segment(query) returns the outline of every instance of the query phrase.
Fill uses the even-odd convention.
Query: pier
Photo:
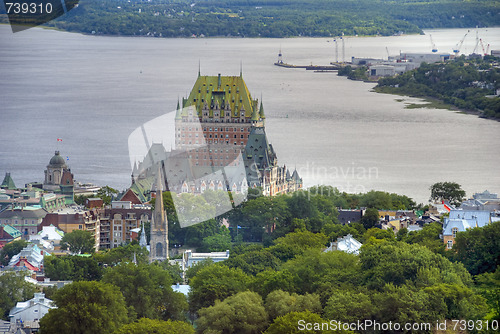
[[[307,70],[311,70],[320,72],[331,71],[337,71],[342,68],[348,65],[349,65],[353,66],[351,64],[339,63],[333,63],[330,65],[298,65],[290,64],[282,62],[277,62],[273,64],[276,66],[288,68],[303,68]]]

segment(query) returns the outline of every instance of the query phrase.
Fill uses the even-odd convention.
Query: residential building
[[[324,252],[337,251],[335,250],[341,251],[352,254],[359,255],[360,249],[362,245],[360,242],[353,238],[351,234],[341,237],[337,238],[336,242],[331,242],[328,248],[325,249]]]
[[[471,210],[490,211],[500,210],[500,200],[496,193],[491,193],[486,190],[485,192],[479,193],[474,194],[472,198],[467,200],[463,202],[460,208],[464,210]]]
[[[360,222],[365,210],[359,210],[339,209],[338,212],[338,219],[340,223],[344,225],[347,224],[354,222]]]
[[[9,225],[2,225],[4,224],[0,225],[0,246],[4,247],[3,246],[10,242],[21,239],[21,232],[15,228]]]
[[[48,226],[52,225],[63,231],[65,233],[69,233],[75,230],[83,230],[91,232],[95,240],[96,250],[99,250],[100,244],[100,212],[98,208],[88,209],[74,205],[60,209],[55,212],[49,213],[45,216],[42,223],[37,232],[42,230],[43,226]]]
[[[152,221],[151,220],[152,213],[150,205],[134,204],[127,201],[112,202],[111,207],[108,207],[101,211],[100,218],[100,249],[108,249],[117,247],[133,240],[133,229],[140,228],[142,224]]]
[[[458,218],[454,218],[446,220],[443,226],[443,241],[447,249],[451,249],[455,243],[455,239],[458,232],[463,232],[471,228],[467,220]]]
[[[449,212],[449,217],[445,218],[445,224],[448,219],[465,219],[471,227],[483,227],[491,223],[491,213],[487,211],[475,210],[466,210],[454,209]]]
[[[38,229],[43,220],[47,214],[46,210],[40,207],[30,206],[24,207],[18,207],[7,209],[1,212],[0,213],[0,225],[9,225],[20,231],[24,240],[28,240],[30,235],[34,235],[38,233]]]
[[[51,299],[46,298],[44,293],[35,293],[33,298],[27,301],[23,302],[18,302],[15,307],[11,309],[9,315],[11,326],[11,328],[21,329],[28,328],[40,328],[38,323],[41,318],[47,314],[50,309],[57,308]]]
[[[41,250],[36,244],[29,244],[25,248],[11,258],[7,267],[9,269],[25,269],[36,272],[41,270],[43,266],[43,256],[49,254]]]

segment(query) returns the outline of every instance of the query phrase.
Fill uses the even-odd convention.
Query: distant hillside
[[[100,34],[166,37],[217,36],[267,37],[316,36],[361,35],[390,35],[402,33],[420,33],[423,28],[437,28],[478,27],[498,25],[500,21],[500,2],[493,0],[301,0],[154,0],[147,1],[127,0],[81,0],[78,7],[47,25],[70,31]],[[6,15],[1,15],[2,23],[7,21]]]

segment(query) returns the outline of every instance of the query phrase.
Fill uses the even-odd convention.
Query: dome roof
[[[49,165],[51,166],[58,167],[62,167],[66,166],[64,158],[61,156],[59,151],[55,151],[55,155],[50,159]]]

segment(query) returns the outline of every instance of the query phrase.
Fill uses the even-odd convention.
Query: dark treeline
[[[46,24],[64,30],[88,33],[119,35],[167,37],[214,36],[271,37],[312,36],[367,35],[390,35],[402,33],[420,33],[422,28],[448,28],[493,26],[499,22],[500,4],[496,1],[482,1],[436,0],[431,2],[420,0],[405,1],[367,0],[350,1],[346,0],[277,0],[273,1],[219,0],[191,1],[181,0],[126,1],[114,0],[81,0],[78,7],[57,19]],[[5,15],[2,20],[7,23]]]

